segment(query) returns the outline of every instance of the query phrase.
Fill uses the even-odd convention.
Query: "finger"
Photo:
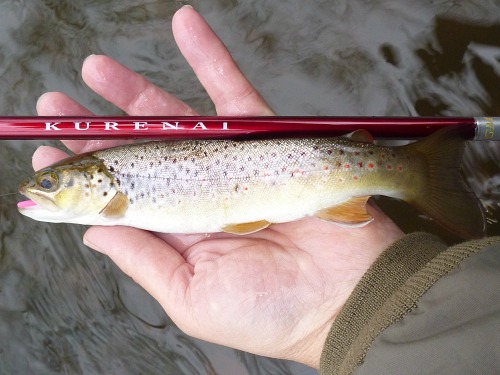
[[[37,171],[69,156],[64,152],[56,148],[48,146],[40,146],[34,153],[32,157],[32,162],[34,170]]]
[[[89,87],[104,98],[117,106],[130,115],[152,116],[155,115],[192,115],[196,114],[194,110],[186,104],[156,86],[137,73],[125,67],[107,56],[95,55],[91,55],[84,62],[82,69],[82,75],[83,79]]]
[[[92,112],[69,97],[62,93],[56,92],[49,92],[42,95],[38,100],[36,107],[38,115],[43,116],[94,116]],[[132,142],[129,140],[66,140],[62,142],[72,151],[76,153],[80,153],[98,150]],[[48,150],[43,151],[48,153]]]
[[[176,309],[180,309],[184,304],[184,295],[193,274],[193,269],[191,265],[187,264],[181,255],[159,238],[150,232],[139,229],[119,226],[113,227],[107,227],[93,226],[84,234],[84,243],[90,247],[109,256],[125,273],[131,277],[158,301],[172,318],[175,319]]]
[[[38,114],[42,116],[70,116],[74,115],[89,116],[93,116],[92,112],[63,93],[55,92],[48,92],[42,95],[41,95],[37,102],[36,107]]]
[[[241,72],[225,46],[206,22],[191,6],[184,6],[173,16],[172,27],[177,45],[213,101],[219,115],[253,115],[258,116],[273,115],[272,111],[263,99]]]

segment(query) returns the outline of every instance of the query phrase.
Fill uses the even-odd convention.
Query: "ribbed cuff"
[[[362,361],[375,338],[384,330],[414,308],[421,297],[436,281],[454,269],[465,259],[472,254],[500,240],[497,236],[481,240],[462,243],[447,249],[447,245],[438,238],[429,234],[415,233],[406,236],[389,247],[375,262],[361,279],[333,324],[325,343],[320,362],[320,374],[350,375]]]
[[[374,263],[360,281],[337,317],[327,337],[321,358],[320,369],[320,374],[350,374],[362,360],[372,341],[380,331],[398,319],[398,311],[391,311],[385,307],[386,303],[408,280],[413,275],[438,254],[446,249],[447,245],[438,238],[427,233],[412,233],[391,245]]]

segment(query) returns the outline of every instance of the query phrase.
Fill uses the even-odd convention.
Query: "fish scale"
[[[471,193],[462,177],[459,165],[465,145],[453,129],[444,129],[419,142],[401,147],[384,147],[373,144],[365,132],[359,131],[348,137],[308,139],[159,141],[118,147],[78,156],[45,169],[21,185],[20,191],[40,205],[19,209],[26,215],[43,220],[105,225],[127,225],[155,231],[181,233],[201,233],[223,231],[242,234],[259,230],[273,223],[280,223],[311,216],[354,227],[365,225],[372,220],[364,205],[371,195],[384,195],[405,200],[462,237],[477,237],[484,233],[484,211],[477,197]],[[92,184],[93,194],[75,199],[82,190],[75,182],[85,183],[83,175],[91,170],[103,170],[102,184]],[[44,175],[57,180],[57,187],[44,192]],[[51,214],[43,210],[43,204],[61,207],[61,213]]]

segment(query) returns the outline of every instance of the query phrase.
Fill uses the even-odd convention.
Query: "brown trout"
[[[332,138],[250,140],[200,140],[160,141],[122,146],[75,156],[38,171],[34,176],[22,182],[18,190],[32,200],[18,203],[20,213],[37,220],[95,225],[126,225],[153,231],[177,233],[208,233],[221,231],[240,234],[255,232],[271,224],[291,221],[310,216],[350,226],[362,226],[373,220],[364,206],[371,195],[384,195],[406,201],[454,233],[464,238],[481,237],[485,231],[484,210],[478,198],[471,192],[462,176],[460,166],[465,144],[454,129],[446,128],[420,141],[400,147],[386,147],[373,144],[365,131],[357,131],[348,136]]]

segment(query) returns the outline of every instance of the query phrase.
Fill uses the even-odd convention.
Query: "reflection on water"
[[[500,24],[495,16],[499,14],[500,6],[479,0],[465,2],[435,1],[319,1],[303,6],[303,1],[273,2],[265,1],[220,0],[209,2],[191,2],[206,18],[227,44],[244,70],[280,115],[500,115]],[[155,302],[105,258],[86,249],[81,242],[82,227],[40,223],[18,216],[13,196],[0,197],[0,373],[234,374],[306,374],[315,372],[292,363],[258,357],[192,339],[178,330]],[[25,0],[0,2],[0,115],[33,115],[37,97],[45,91],[64,91],[101,115],[119,112],[97,98],[81,83],[79,72],[82,60],[90,53],[105,53],[117,59],[187,101],[202,113],[213,113],[213,106],[178,52],[169,29],[172,13],[186,1]],[[464,165],[472,186],[489,205],[492,217],[498,217],[500,194],[500,152],[497,144],[480,143],[470,146]],[[29,173],[31,153],[40,142],[4,142],[0,143],[1,176],[0,195],[14,191],[21,177]],[[407,230],[422,225],[433,227],[399,203],[385,202],[387,207]],[[490,233],[500,233],[499,223],[489,224]]]

